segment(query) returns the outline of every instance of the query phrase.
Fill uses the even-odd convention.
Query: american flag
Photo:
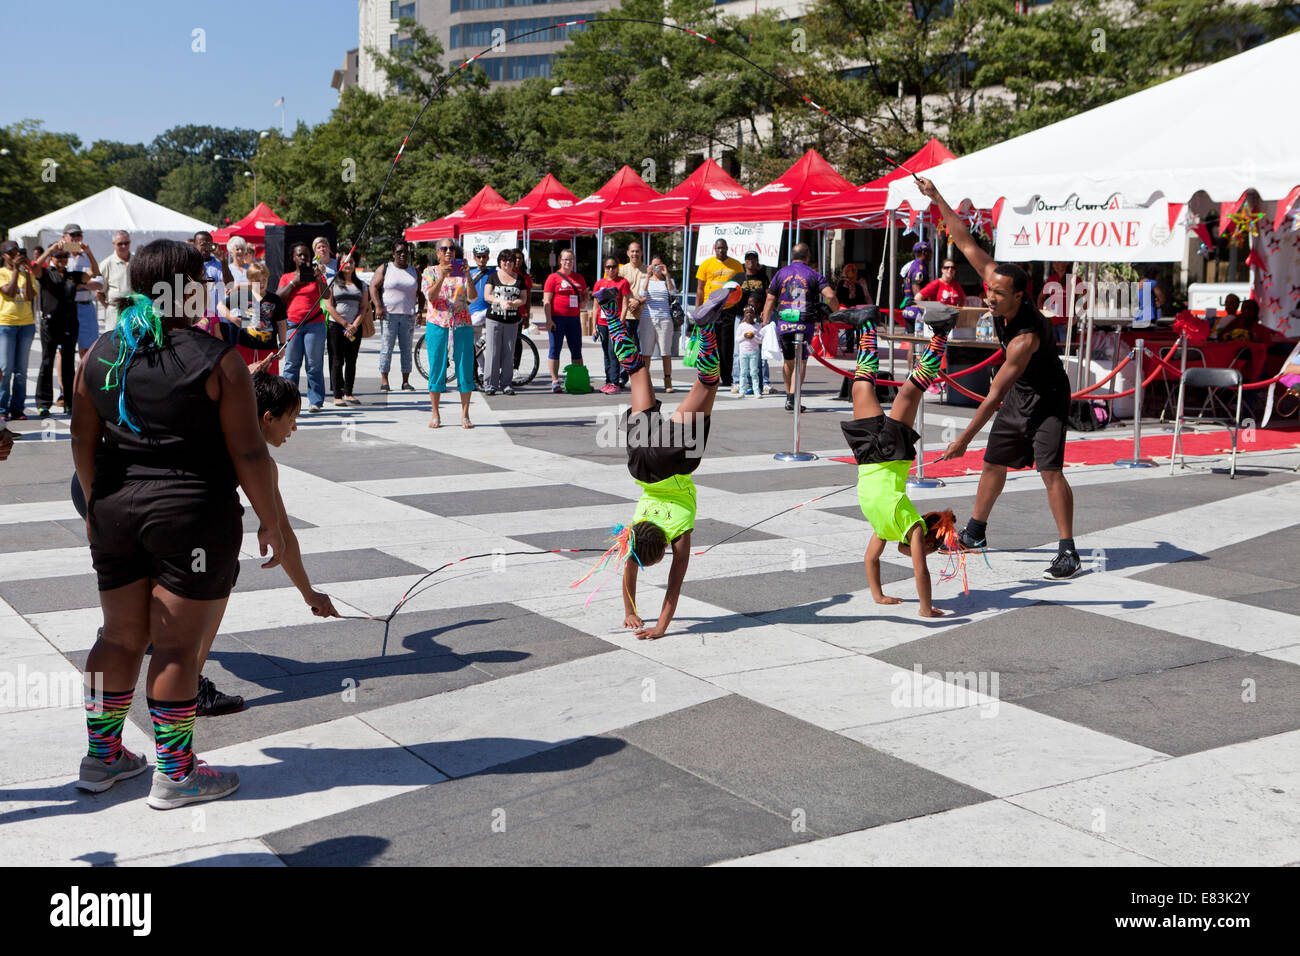
[[[284,105],[284,97],[282,96],[273,103],[273,107],[278,107]]]

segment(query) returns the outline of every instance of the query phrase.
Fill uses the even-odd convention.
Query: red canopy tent
[[[408,242],[433,241],[450,235],[458,237],[463,223],[473,217],[498,211],[507,208],[510,204],[489,185],[485,185],[478,193],[459,209],[443,217],[406,229],[404,235]]]
[[[662,197],[660,193],[645,183],[639,175],[625,164],[598,190],[569,207],[542,211],[529,217],[528,230],[531,239],[570,238],[577,235],[598,233],[602,225],[602,213],[623,204],[643,202]]]
[[[853,184],[840,175],[816,150],[810,149],[778,178],[747,197],[717,201],[698,202],[690,208],[690,225],[719,223],[796,221],[800,205],[816,199],[834,195],[853,188]]]
[[[530,217],[542,212],[567,208],[576,204],[578,198],[552,175],[548,173],[533,189],[516,203],[498,210],[468,217],[459,226],[460,233],[516,230],[520,232],[528,230]]]
[[[643,201],[610,206],[601,214],[601,226],[609,231],[663,232],[680,230],[686,227],[691,207],[700,201],[723,201],[746,198],[751,195],[711,158],[696,168],[686,180],[662,196]]]
[[[956,158],[937,138],[932,137],[925,145],[902,164],[903,168],[896,168],[887,174],[856,188],[851,188],[841,193],[808,202],[800,207],[798,217],[801,226],[824,229],[857,228],[884,228],[889,218],[885,208],[889,184],[914,172],[918,173]]]
[[[213,232],[213,241],[220,245],[226,245],[234,236],[239,236],[251,242],[260,250],[265,244],[265,227],[269,225],[285,225],[286,221],[282,219],[264,202],[260,202],[248,215],[230,225]]]

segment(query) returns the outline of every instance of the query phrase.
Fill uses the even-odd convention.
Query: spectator
[[[901,274],[904,279],[904,295],[913,299],[929,281],[929,267],[925,259],[931,250],[928,243],[921,241],[913,245],[913,250],[914,259],[901,269]]]
[[[227,244],[229,260],[227,264],[231,274],[232,282],[236,284],[244,284],[248,282],[247,273],[248,268],[254,260],[254,251],[252,246],[245,238],[238,236],[233,236]]]
[[[744,305],[741,321],[737,326],[736,339],[736,351],[740,361],[740,376],[738,380],[744,395],[754,395],[761,398],[763,393],[760,368],[762,335],[762,329],[756,324],[759,314],[751,300]]]
[[[917,295],[918,301],[931,301],[946,305],[960,307],[964,304],[965,296],[964,288],[955,280],[955,265],[951,259],[945,259],[942,264],[940,277],[926,284]]]
[[[117,301],[128,297],[130,293],[129,271],[131,239],[127,231],[119,230],[112,237],[113,251],[100,266],[104,286],[96,295],[105,308],[105,329],[110,330],[116,326],[119,310]]]
[[[380,320],[386,319],[380,350],[379,370],[381,378],[380,389],[385,392],[390,390],[389,377],[393,344],[397,341],[400,357],[403,391],[415,391],[409,382],[412,360],[412,339],[414,316],[424,311],[424,297],[420,287],[420,277],[414,267],[409,264],[410,248],[406,242],[400,241],[394,244],[391,263],[381,264],[371,279],[370,294],[374,316]]]
[[[1040,311],[1044,310],[1048,297],[1046,286],[1053,281],[1061,286],[1064,294],[1069,291],[1065,288],[1071,263],[1067,262],[1053,262],[1044,283],[1044,289],[1038,294],[1037,305]],[[1058,344],[1064,342],[1068,323],[1066,309],[1062,309],[1060,315],[1048,315],[1053,327],[1056,340]]]
[[[640,320],[645,306],[644,285],[647,273],[640,243],[633,241],[627,248],[627,262],[619,267],[619,276],[626,280],[631,291],[627,316],[627,329],[633,342],[637,343],[639,348],[643,342],[653,342],[652,336],[647,333],[643,334],[640,329]]]
[[[0,246],[3,264],[0,268],[0,424],[10,420],[26,420],[27,372],[31,347],[35,332],[33,302],[36,296],[37,280],[23,250],[14,241],[4,241]]]
[[[94,281],[99,275],[99,269],[93,253],[83,241],[82,227],[72,222],[65,226],[63,237],[63,247],[69,251],[68,271],[84,273],[88,278],[87,282],[76,291],[76,308],[78,327],[77,353],[83,357],[99,335],[98,317],[93,298],[102,288],[102,282]],[[70,387],[70,383],[60,382],[64,389]]]
[[[649,271],[643,279],[641,297],[644,302],[640,349],[644,361],[648,366],[657,344],[662,360],[664,392],[674,392],[671,380],[672,366],[671,360],[677,338],[677,333],[672,314],[672,302],[677,293],[673,279],[662,257],[657,255],[651,258]]]
[[[835,285],[836,298],[843,307],[850,308],[871,304],[872,300],[867,282],[864,278],[859,278],[856,263],[846,262],[841,269],[841,277]]]
[[[487,275],[484,287],[484,296],[489,305],[485,327],[484,388],[487,395],[494,395],[499,390],[506,395],[514,396],[513,377],[520,322],[520,309],[525,295],[523,278],[516,268],[515,252],[503,249],[498,255],[498,268]]]
[[[559,358],[562,344],[567,342],[572,365],[583,365],[581,346],[582,333],[579,316],[582,308],[590,303],[586,280],[575,271],[575,257],[572,249],[565,249],[558,256],[558,271],[548,276],[543,288],[543,308],[550,340],[548,357],[553,393],[563,392],[563,387],[559,377]]]
[[[483,328],[490,306],[484,296],[484,291],[489,279],[496,270],[489,264],[490,250],[486,244],[478,243],[472,248],[473,265],[469,270],[469,278],[474,293],[469,306],[472,324],[476,328]]]
[[[285,304],[287,319],[287,335],[283,376],[297,386],[301,367],[305,359],[307,373],[309,412],[316,413],[322,410],[324,399],[324,356],[326,329],[322,301],[328,295],[323,266],[309,262],[310,251],[305,243],[296,243],[291,250],[294,269],[282,274],[277,293]]]
[[[131,269],[132,291],[159,300],[161,317],[150,303],[134,305],[121,314],[117,333],[127,324],[143,341],[143,348],[123,350],[120,333],[98,339],[75,387],[71,445],[80,492],[94,505],[87,512],[86,528],[103,611],[103,626],[85,662],[85,673],[99,677],[87,694],[88,755],[82,759],[78,787],[98,793],[149,768],[146,759],[123,748],[121,737],[146,650],[152,645],[146,687],[159,757],[148,804],[160,810],[227,796],[239,786],[238,776],[209,767],[195,757],[190,743],[196,715],[206,704],[219,704],[218,692],[200,677],[202,663],[219,628],[238,569],[243,530],[237,487],[241,485],[260,522],[256,538],[269,567],[279,563],[285,546],[279,528],[271,462],[258,427],[255,395],[245,366],[225,343],[190,330],[182,300],[206,280],[205,264],[192,246],[160,239],[141,248]],[[172,359],[158,362],[160,350]],[[159,297],[158,288],[175,290]]]
[[[362,404],[353,395],[357,359],[361,342],[360,330],[371,309],[366,284],[356,276],[355,266],[349,257],[345,256],[338,262],[338,271],[328,286],[330,317],[327,330],[327,343],[330,366],[330,382],[336,407]]]
[[[462,428],[473,428],[469,415],[470,398],[473,390],[476,364],[474,355],[475,335],[469,310],[472,286],[467,270],[455,257],[457,247],[452,239],[446,238],[436,242],[438,263],[425,269],[422,276],[423,300],[427,303],[425,336],[429,365],[429,387],[432,417],[428,427],[440,428],[440,397],[446,390],[446,375],[449,351],[454,362],[462,410]]]
[[[1221,327],[1217,337],[1222,341],[1248,341],[1266,344],[1270,344],[1284,337],[1260,323],[1259,303],[1253,299],[1248,299],[1240,303],[1240,315],[1227,324]]]
[[[274,375],[279,375],[278,348],[287,339],[287,313],[282,299],[274,292],[267,291],[269,271],[265,265],[257,261],[250,263],[246,271],[246,283],[234,285],[218,309],[220,317],[224,320],[240,326],[251,338],[260,340],[257,348],[238,345],[239,353],[252,370],[264,370]]]
[[[203,258],[207,296],[204,317],[214,319],[218,316],[217,303],[225,298],[225,287],[232,282],[232,275],[226,259],[226,251],[221,247],[215,245],[210,232],[200,231],[194,235],[192,242]]]
[[[738,279],[744,268],[740,262],[728,256],[728,243],[719,238],[713,245],[714,256],[705,260],[698,266],[696,274],[697,283],[696,298],[697,305],[702,304],[711,293],[733,278]],[[739,387],[734,384],[734,327],[738,309],[733,308],[725,311],[714,327],[718,342],[720,369],[722,377],[721,385],[737,392]]]
[[[742,292],[742,307],[749,302],[752,296],[757,295],[759,302],[757,314],[761,315],[762,309],[761,304],[765,296],[770,280],[766,268],[761,265],[758,252],[752,250],[744,254],[744,272],[739,281]],[[762,389],[764,394],[770,394],[772,390],[769,382],[767,362],[760,358],[760,367],[762,371]],[[738,381],[739,373],[739,358],[733,357],[733,382]]]
[[[523,302],[520,307],[521,331],[530,327],[531,314],[531,292],[535,284],[530,274],[525,250],[521,247],[514,249],[514,260],[515,270],[522,280],[524,293]],[[516,352],[518,353],[522,344],[517,344]]]
[[[1143,278],[1138,289],[1138,309],[1133,324],[1133,328],[1143,328],[1151,326],[1160,315],[1160,308],[1164,305],[1165,297],[1157,282],[1159,271],[1155,265],[1149,265],[1143,271]]]
[[[40,418],[48,417],[54,404],[66,408],[65,396],[60,394],[57,403],[53,403],[53,371],[56,352],[60,354],[60,376],[63,389],[70,388],[73,382],[79,327],[77,292],[88,289],[90,277],[85,272],[68,270],[70,254],[61,241],[56,241],[32,265],[43,288],[50,296],[50,307],[40,328],[42,359],[37,381],[36,402]]]
[[[338,261],[332,253],[329,238],[322,236],[317,236],[312,242],[313,265],[317,265],[321,267],[327,282],[331,282],[338,273]]]
[[[616,257],[610,256],[605,259],[602,277],[592,286],[593,297],[596,301],[596,331],[604,356],[606,384],[600,391],[606,394],[619,393],[626,383],[626,373],[615,349],[615,343],[610,333],[609,318],[620,318],[626,325],[631,294],[628,281],[619,275],[619,264]],[[605,289],[613,290],[612,297],[598,295]]]
[[[770,283],[763,312],[763,325],[773,321],[776,312],[777,329],[784,359],[783,376],[787,395],[785,407],[788,412],[794,410],[795,339],[797,334],[803,333],[800,375],[800,382],[805,377],[808,352],[807,340],[814,319],[818,296],[822,297],[833,311],[837,306],[837,300],[829,282],[809,265],[810,247],[802,242],[793,246],[791,263],[777,272]],[[794,321],[780,317],[780,313],[796,312],[798,318]]]

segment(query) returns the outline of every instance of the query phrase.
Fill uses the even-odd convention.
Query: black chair
[[[1237,393],[1236,410],[1235,416],[1231,419],[1199,418],[1193,420],[1225,424],[1230,431],[1232,438],[1231,463],[1229,473],[1231,478],[1235,479],[1238,436],[1240,430],[1243,393],[1241,371],[1235,368],[1187,368],[1180,382],[1171,456],[1170,475],[1174,473],[1175,457],[1182,467],[1186,467],[1181,451],[1180,437],[1184,418],[1185,391],[1188,386],[1213,390],[1235,388]]]

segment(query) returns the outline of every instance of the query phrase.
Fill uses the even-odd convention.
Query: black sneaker
[[[868,325],[878,325],[881,321],[880,309],[874,305],[865,305],[839,311],[832,317],[834,321],[848,324],[857,329],[861,329]]]
[[[1059,553],[1047,570],[1043,574],[1044,579],[1055,580],[1067,579],[1081,572],[1082,566],[1076,551],[1065,551]]]
[[[216,689],[212,681],[201,675],[199,681],[197,711],[198,716],[216,716],[231,713],[242,709],[245,699],[241,696],[224,694]]]
[[[976,539],[964,528],[957,532],[957,537],[961,546],[967,550],[987,550],[987,538]],[[951,553],[942,541],[937,549],[942,553]]]
[[[921,303],[924,308],[924,314],[922,319],[930,328],[934,334],[947,335],[955,328],[959,315],[958,311],[955,307],[926,301]]]
[[[696,326],[709,326],[722,320],[726,307],[727,300],[738,285],[734,280],[726,283],[715,290],[701,303],[696,306],[691,315],[691,323]]]

